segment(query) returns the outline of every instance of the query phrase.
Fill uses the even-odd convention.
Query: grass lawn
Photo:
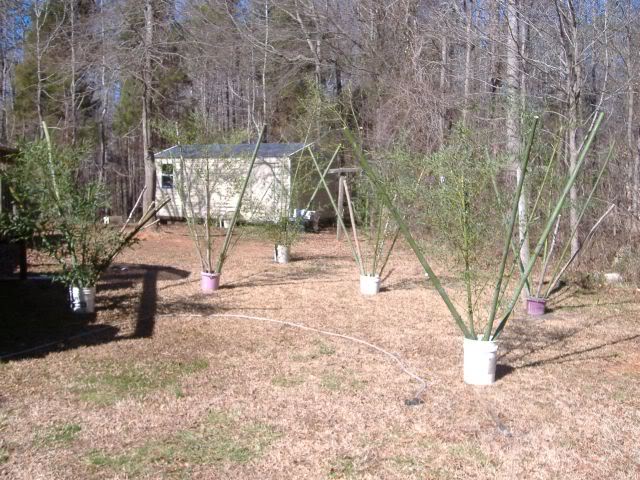
[[[394,253],[380,296],[365,298],[358,293],[358,273],[348,250],[330,232],[306,236],[292,250],[294,261],[287,266],[272,263],[272,246],[256,240],[241,240],[222,273],[222,289],[208,296],[199,291],[198,260],[182,225],[147,232],[139,247],[124,253],[98,286],[97,313],[90,317],[74,317],[66,311],[64,290],[44,282],[0,285],[0,376],[0,478],[23,479],[267,479],[640,479],[640,291],[626,286],[593,291],[567,286],[551,304],[552,311],[539,319],[529,318],[518,310],[500,340],[498,380],[492,387],[471,387],[462,383],[462,338],[433,288],[426,282],[415,258],[404,248]],[[421,385],[400,370],[393,360],[363,345],[277,324],[228,316],[238,314],[294,322],[363,339],[398,355],[410,369],[429,383],[419,406],[406,406]],[[444,285],[462,294],[454,278],[444,276]],[[51,267],[33,258],[35,270]]]

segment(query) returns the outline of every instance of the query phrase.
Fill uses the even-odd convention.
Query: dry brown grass
[[[308,235],[293,251],[297,261],[282,267],[271,262],[271,246],[256,240],[241,241],[223,273],[224,288],[207,297],[199,292],[197,260],[182,228],[173,226],[147,233],[141,245],[118,260],[127,270],[113,270],[99,287],[97,317],[71,334],[93,328],[96,335],[81,337],[0,364],[0,477],[16,479],[145,478],[247,479],[251,478],[590,479],[640,479],[640,336],[638,291],[620,289],[591,293],[569,288],[554,305],[555,310],[536,322],[517,314],[503,336],[499,363],[504,376],[491,388],[468,387],[461,382],[462,339],[435,292],[423,282],[419,266],[408,252],[395,253],[384,293],[368,300],[359,295],[356,270],[345,246],[337,243],[332,234]],[[430,383],[421,406],[404,406],[418,387],[387,358],[360,345],[263,322],[207,316],[214,313],[241,313],[295,322],[356,336],[395,352]],[[6,337],[1,343],[5,354],[12,345]],[[16,349],[31,345],[23,338]]]

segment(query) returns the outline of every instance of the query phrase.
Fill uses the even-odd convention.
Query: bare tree
[[[144,159],[144,167],[145,189],[143,197],[143,211],[149,210],[155,198],[156,183],[155,164],[151,141],[151,120],[150,116],[151,110],[152,80],[152,52],[154,41],[154,9],[153,0],[145,0],[144,5],[144,26],[143,43],[142,98],[142,148]]]
[[[35,37],[36,84],[35,95],[35,100],[38,122],[38,130],[45,119],[43,101],[46,94],[46,86],[53,78],[53,74],[47,74],[44,67],[45,58],[49,53],[58,37],[61,33],[64,21],[64,17],[59,17],[56,12],[52,12],[50,2],[43,0],[35,0],[32,5]]]
[[[563,52],[565,70],[566,118],[568,126],[567,133],[568,166],[570,170],[575,169],[580,149],[580,102],[584,80],[581,59],[581,41],[578,27],[579,23],[575,6],[573,0],[554,0],[558,21],[558,30]],[[578,189],[575,184],[570,191],[569,218],[571,231],[578,230]],[[577,234],[572,237],[571,251],[572,255],[579,250],[580,244],[579,235]]]
[[[519,20],[518,7],[518,0],[508,0],[506,6],[507,29],[506,38],[506,87],[507,91],[506,128],[506,150],[510,161],[516,173],[516,184],[520,182],[523,173],[520,161],[522,131],[521,124],[523,102],[521,94],[523,87],[523,78],[521,74],[522,66],[520,61],[523,45],[518,44],[524,40],[520,32],[524,29],[524,24]],[[518,204],[518,233],[521,246],[520,253],[521,260],[524,265],[528,263],[530,255],[529,251],[528,224],[527,190],[524,188]]]
[[[472,0],[463,0],[463,10],[465,18],[465,35],[464,40],[465,44],[464,67],[463,86],[463,93],[464,103],[462,111],[462,124],[467,127],[468,121],[469,107],[471,87],[471,63],[472,59],[471,56],[473,48],[472,37],[473,23]]]

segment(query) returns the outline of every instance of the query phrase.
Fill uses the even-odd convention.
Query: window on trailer
[[[161,164],[161,187],[164,189],[172,189],[174,186],[174,168],[173,164],[167,164]]]

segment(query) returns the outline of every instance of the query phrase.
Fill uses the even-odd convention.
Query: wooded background
[[[633,239],[640,213],[640,125],[636,111],[640,69],[640,0],[575,0],[119,0],[0,0],[0,143],[13,145],[39,137],[43,119],[55,132],[56,140],[69,144],[90,143],[85,175],[105,180],[112,188],[114,213],[121,214],[129,210],[144,184],[152,181],[154,157],[150,154],[169,145],[157,123],[196,124],[211,140],[253,141],[265,122],[268,142],[302,141],[309,113],[304,104],[319,102],[347,105],[357,116],[366,148],[380,154],[400,147],[411,156],[437,151],[448,139],[455,124],[461,124],[485,141],[488,154],[510,157],[515,177],[519,175],[518,160],[532,115],[542,116],[546,143],[558,140],[564,168],[568,170],[576,161],[583,138],[599,109],[607,115],[583,178],[572,190],[571,223],[608,147],[614,145],[614,155],[595,201],[619,206],[607,226],[622,246]],[[316,117],[316,134],[322,136],[324,119]],[[147,190],[145,204],[151,201],[153,190]]]

